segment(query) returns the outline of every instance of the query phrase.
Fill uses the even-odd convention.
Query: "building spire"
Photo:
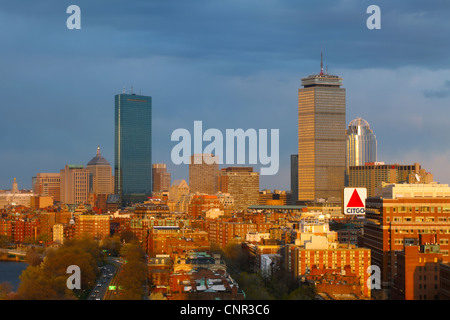
[[[98,158],[101,154],[100,152],[100,148],[98,145],[97,150],[96,154]]]
[[[323,54],[322,45],[321,47],[321,70],[320,75],[323,75],[324,74],[323,69]]]

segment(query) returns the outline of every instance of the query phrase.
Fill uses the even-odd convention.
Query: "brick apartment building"
[[[384,193],[382,198],[367,198],[366,203],[366,216],[362,241],[363,246],[371,250],[372,254],[372,263],[380,267],[381,271],[381,285],[384,297],[388,299],[396,272],[397,254],[403,251],[405,244],[410,244],[418,240],[420,235],[434,234],[444,263],[449,261],[450,217],[450,188],[446,185],[431,184],[423,185],[413,185],[409,184],[399,185],[395,184],[390,186]]]
[[[152,256],[159,254],[165,254],[172,255],[185,252],[192,250],[209,250],[210,246],[209,238],[207,232],[200,230],[196,230],[181,228],[178,226],[155,226],[149,230],[148,241],[148,254]]]
[[[394,278],[391,294],[391,298],[397,300],[435,300],[439,299],[439,266],[442,261],[442,255],[438,246],[435,242],[436,235],[421,235],[419,244],[404,245],[404,251],[397,253],[397,272]]]
[[[85,235],[98,239],[101,239],[110,235],[110,215],[96,215],[82,214],[76,216],[75,223],[75,237],[81,237]]]

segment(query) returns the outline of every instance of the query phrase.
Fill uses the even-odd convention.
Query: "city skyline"
[[[346,123],[357,117],[365,118],[377,134],[379,161],[400,164],[418,162],[433,172],[436,182],[450,183],[450,171],[448,166],[450,143],[444,139],[449,130],[445,122],[449,93],[450,63],[441,34],[434,31],[449,24],[444,18],[450,9],[437,1],[432,1],[425,6],[418,1],[378,2],[382,10],[382,30],[368,30],[365,25],[367,5],[352,1],[329,2],[319,5],[282,1],[274,5],[268,3],[240,4],[234,10],[232,4],[206,4],[201,1],[191,4],[191,15],[184,21],[182,3],[174,1],[163,4],[149,4],[139,1],[126,6],[109,6],[108,16],[104,15],[105,2],[78,1],[82,13],[82,29],[70,31],[65,26],[67,5],[48,2],[24,5],[4,4],[0,10],[3,17],[1,39],[7,45],[0,55],[5,76],[1,87],[5,92],[4,101],[6,108],[2,123],[3,134],[0,164],[11,169],[0,174],[0,188],[8,189],[15,176],[21,188],[31,188],[31,179],[38,172],[57,172],[68,163],[87,163],[95,146],[101,145],[103,154],[112,164],[114,151],[113,124],[113,96],[121,91],[123,86],[154,98],[154,163],[166,163],[174,179],[187,179],[188,165],[175,166],[170,160],[170,133],[178,127],[191,129],[193,121],[202,120],[207,127],[226,128],[280,128],[280,169],[278,175],[261,177],[261,188],[290,190],[290,154],[297,154],[296,93],[302,77],[320,72],[320,47],[323,46],[325,69],[344,78],[347,91],[347,108]],[[320,15],[323,22],[314,29],[308,28],[313,18]]]

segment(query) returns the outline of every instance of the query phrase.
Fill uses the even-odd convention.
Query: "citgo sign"
[[[367,195],[367,188],[344,188],[344,214],[351,215],[358,215],[365,214],[365,202]]]

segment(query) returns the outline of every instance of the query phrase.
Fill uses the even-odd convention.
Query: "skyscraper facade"
[[[114,179],[115,193],[119,195],[123,206],[135,202],[141,202],[147,200],[152,193],[152,98],[148,96],[121,93],[115,96],[115,158]]]
[[[356,118],[350,122],[346,132],[347,154],[347,173],[349,166],[358,166],[365,165],[366,162],[377,162],[377,140],[367,121],[361,118]]]
[[[342,78],[324,73],[323,68],[319,75],[312,75],[302,79],[302,87],[298,91],[298,200],[302,201],[322,198],[327,199],[331,198],[340,199],[345,185],[346,147],[345,129],[346,125],[346,112],[345,89],[341,88]]]
[[[153,192],[166,191],[168,191],[170,187],[171,183],[171,175],[168,171],[167,173],[167,168],[166,164],[153,164],[153,174],[152,172],[153,178]]]
[[[89,172],[89,182],[90,188],[89,192],[97,195],[102,194],[112,194],[114,191],[114,182],[112,174],[112,169],[110,164],[101,154],[100,148],[98,145],[96,156],[92,158],[89,162],[86,167]]]
[[[35,194],[42,196],[48,196],[52,197],[55,202],[60,202],[60,173],[37,173],[34,188],[33,190]]]
[[[60,197],[61,203],[66,204],[81,204],[87,203],[88,199],[89,187],[89,171],[82,165],[66,165],[65,168],[60,171]]]
[[[253,205],[258,205],[259,199],[259,172],[253,172],[253,167],[229,167],[221,169],[219,180],[219,190],[224,193],[229,193],[234,199],[234,205],[236,210],[244,210]]]
[[[196,192],[208,194],[214,194],[217,192],[218,186],[217,188],[218,180],[217,182],[219,171],[219,158],[211,154],[195,154],[191,156],[191,160],[189,166],[189,186],[191,194]]]

